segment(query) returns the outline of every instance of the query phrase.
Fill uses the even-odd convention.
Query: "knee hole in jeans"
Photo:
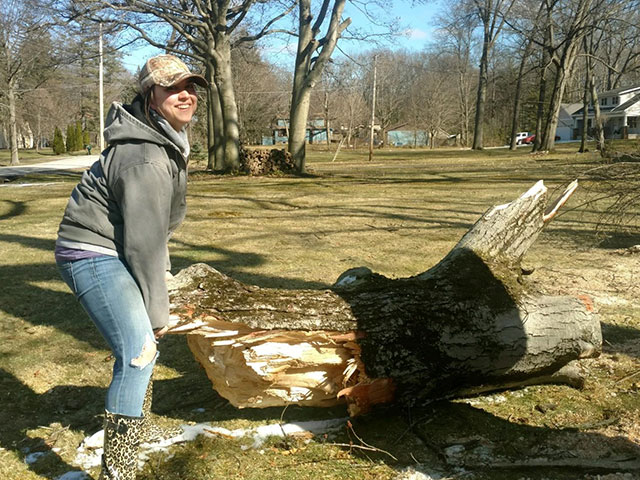
[[[156,343],[154,339],[151,335],[147,334],[147,337],[140,353],[136,358],[132,359],[130,365],[137,368],[142,369],[152,363],[156,358],[157,354],[157,350]]]

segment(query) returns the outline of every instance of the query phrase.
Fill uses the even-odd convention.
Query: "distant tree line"
[[[374,62],[377,76],[375,123],[378,137],[384,141],[390,128],[427,132],[433,148],[437,138],[449,135],[460,144],[476,148],[508,142],[515,148],[515,133],[523,129],[536,133],[534,150],[551,150],[561,102],[592,102],[601,91],[640,83],[640,0],[450,0],[444,3],[435,25],[433,41],[419,52],[377,47],[349,57],[333,55],[339,43],[365,37],[358,33],[367,25],[354,25],[344,14],[345,0],[262,2],[248,0],[232,5],[222,0],[182,2],[178,0],[116,2],[105,0],[11,0],[2,3],[0,26],[0,106],[4,111],[2,129],[18,162],[18,144],[39,148],[59,125],[80,125],[81,131],[89,135],[88,143],[97,143],[99,124],[97,108],[97,40],[99,24],[104,28],[106,105],[114,100],[129,101],[135,90],[134,76],[124,68],[119,50],[125,40],[138,38],[184,58],[209,79],[210,88],[204,93],[192,133],[196,145],[204,145],[209,169],[227,171],[237,169],[239,143],[259,143],[275,119],[287,119],[288,147],[300,172],[305,171],[305,132],[309,120],[320,118],[349,145],[357,145],[366,139],[370,126]],[[288,72],[270,62],[260,43],[271,36],[292,39],[296,46],[294,69]],[[601,119],[596,118],[596,129],[603,127]]]

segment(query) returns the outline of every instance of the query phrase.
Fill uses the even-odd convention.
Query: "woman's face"
[[[163,87],[158,85],[154,85],[150,105],[156,112],[166,119],[173,128],[177,131],[181,131],[184,126],[190,122],[196,110],[197,104],[197,97],[194,84],[191,79],[186,79],[170,87]]]

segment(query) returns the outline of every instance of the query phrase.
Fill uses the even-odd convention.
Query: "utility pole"
[[[102,25],[100,22],[99,27],[99,114],[100,124],[98,136],[99,137],[99,141],[100,153],[105,149],[104,140],[104,108],[103,67],[103,44],[102,29]]]
[[[329,95],[328,90],[325,90],[324,101],[325,126],[326,132],[326,141],[328,146],[332,145],[331,144],[331,133],[330,129],[329,108]]]
[[[374,129],[375,115],[376,93],[377,69],[376,60],[377,62],[377,55],[374,55],[373,62],[373,79],[372,98],[371,121],[370,127],[369,156],[369,161],[372,161],[373,155],[373,143]]]

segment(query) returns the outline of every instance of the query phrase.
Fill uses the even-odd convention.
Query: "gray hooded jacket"
[[[189,147],[185,135],[165,127],[162,133],[148,124],[143,112],[141,97],[137,97],[131,105],[113,104],[108,114],[104,134],[108,146],[88,171],[84,173],[80,182],[73,191],[59,228],[57,245],[115,255],[125,260],[140,288],[153,329],[160,328],[168,324],[169,302],[164,272],[169,264],[167,242],[172,232],[183,221],[186,211],[187,161]]]

